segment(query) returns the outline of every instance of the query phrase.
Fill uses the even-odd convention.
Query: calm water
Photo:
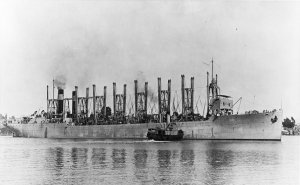
[[[300,184],[300,137],[286,137],[280,142],[250,141],[193,141],[171,142],[136,141],[128,140],[124,141],[112,140],[67,140],[0,137],[0,184],[112,184],[223,184]]]

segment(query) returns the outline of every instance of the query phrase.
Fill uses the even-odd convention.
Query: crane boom
[[[238,114],[240,107],[242,99],[242,97],[241,97],[233,104],[233,108],[239,101],[238,111],[237,109],[237,114]]]

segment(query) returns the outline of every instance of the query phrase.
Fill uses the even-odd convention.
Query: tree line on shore
[[[283,129],[282,134],[285,135],[300,135],[300,125],[297,125],[295,120],[292,116],[291,119],[287,118],[284,119],[282,123]]]
[[[284,119],[282,123],[282,126],[286,128],[294,128],[295,124],[295,120],[292,116],[291,119],[287,118]]]

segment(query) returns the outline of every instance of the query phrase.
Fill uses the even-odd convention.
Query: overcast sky
[[[300,2],[266,1],[159,1],[128,1],[60,1],[0,1],[0,76],[0,113],[11,115],[24,115],[29,114],[39,109],[46,109],[46,85],[52,85],[52,78],[66,78],[66,96],[70,97],[75,85],[79,86],[81,96],[85,96],[85,87],[91,87],[94,82],[97,86],[97,94],[102,95],[104,85],[108,86],[108,103],[111,107],[112,91],[112,82],[117,82],[118,93],[122,91],[123,84],[127,83],[128,93],[132,95],[134,80],[138,78],[142,87],[142,81],[148,81],[152,91],[157,92],[157,77],[162,77],[163,90],[167,88],[167,80],[172,78],[172,98],[180,94],[180,74],[186,74],[186,84],[190,84],[189,80],[191,76],[195,76],[196,100],[202,111],[205,99],[206,71],[210,70],[211,65],[208,65],[213,57],[220,87],[222,94],[232,95],[234,101],[242,97],[240,112],[250,110],[279,109],[282,101],[285,116],[294,116],[299,123],[300,119]]]

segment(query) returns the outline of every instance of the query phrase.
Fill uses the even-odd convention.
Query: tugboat
[[[165,129],[159,127],[153,128],[149,128],[148,130],[147,137],[149,140],[162,141],[175,141],[182,140],[184,133],[181,129],[179,130],[174,127],[175,125],[176,127],[176,123],[169,123]]]

